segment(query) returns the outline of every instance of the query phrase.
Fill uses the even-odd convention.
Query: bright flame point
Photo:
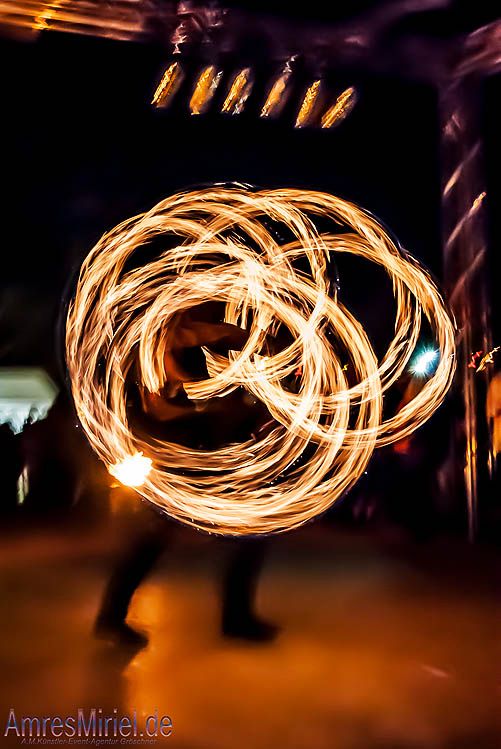
[[[145,457],[139,452],[133,455],[125,457],[122,461],[108,468],[110,474],[116,478],[121,483],[126,486],[133,487],[138,487],[142,485],[150,472],[152,465],[151,459]]]

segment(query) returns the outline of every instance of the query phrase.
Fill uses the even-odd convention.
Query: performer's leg
[[[136,590],[151,570],[166,547],[166,524],[163,518],[155,516],[151,510],[147,509],[138,514],[138,526],[131,540],[119,556],[105,589],[95,624],[95,633],[100,638],[126,640],[133,644],[145,644],[148,639],[125,624],[130,603]]]
[[[231,555],[223,580],[222,623],[223,635],[258,641],[264,641],[272,639],[277,633],[277,627],[258,618],[254,612],[256,591],[259,577],[263,564],[267,542],[263,540],[247,539],[235,542],[235,549]]]

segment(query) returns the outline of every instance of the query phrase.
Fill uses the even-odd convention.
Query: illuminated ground
[[[217,580],[221,557],[211,539],[179,536],[172,552],[135,597],[133,617],[151,632],[151,645],[128,662],[125,653],[94,643],[89,632],[108,563],[103,538],[75,540],[62,533],[5,538],[0,554],[2,598],[1,684],[2,734],[8,708],[15,707],[18,714],[71,714],[79,707],[153,712],[155,708],[173,717],[174,733],[166,742],[180,749],[497,749],[501,746],[501,664],[499,638],[501,606],[495,592],[500,566],[493,551],[473,551],[456,544],[434,549],[411,549],[347,536],[314,527],[293,537],[280,538],[271,549],[259,593],[260,612],[284,627],[276,643],[263,647],[225,642],[218,634]],[[17,745],[17,741],[1,738],[2,745]]]

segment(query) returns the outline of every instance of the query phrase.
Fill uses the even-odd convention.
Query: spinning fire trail
[[[374,449],[402,439],[423,424],[440,405],[452,381],[455,366],[454,325],[437,288],[426,271],[398,247],[374,218],[351,203],[327,194],[289,189],[252,191],[241,188],[212,188],[173,195],[146,213],[123,222],[100,240],[85,260],[67,320],[67,360],[78,417],[94,449],[115,477],[126,474],[119,466],[142,465],[141,479],[132,481],[141,496],[180,521],[214,533],[239,535],[285,531],[298,526],[324,511],[356,482],[367,466]],[[128,418],[126,382],[133,372],[146,393],[158,393],[166,382],[165,359],[170,333],[181,313],[209,300],[224,303],[226,322],[250,330],[243,348],[224,356],[204,348],[209,378],[183,384],[188,397],[195,405],[229,394],[240,386],[265,405],[275,422],[269,433],[206,452],[136,433]],[[397,308],[394,337],[380,362],[362,326],[339,300],[328,282],[328,263],[338,252],[359,256],[383,267],[392,281]],[[415,397],[395,414],[383,419],[383,395],[406,370],[418,343],[422,314],[428,321],[436,341],[436,369]],[[266,346],[281,325],[289,331],[292,341],[277,353]],[[152,259],[137,261],[139,250],[163,242],[163,249]],[[294,373],[299,379],[293,392],[283,382]]]

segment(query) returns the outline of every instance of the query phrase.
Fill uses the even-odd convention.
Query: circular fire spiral
[[[349,202],[327,194],[291,189],[253,191],[216,186],[171,196],[146,213],[125,221],[103,237],[84,261],[67,321],[66,340],[67,360],[78,417],[94,449],[114,475],[120,477],[120,467],[144,461],[144,474],[132,484],[145,499],[180,521],[214,533],[238,535],[284,531],[298,526],[324,511],[356,482],[367,466],[374,448],[402,439],[425,422],[444,399],[454,372],[454,324],[436,287],[427,272],[399,248],[374,218]],[[156,394],[166,382],[164,354],[169,329],[182,312],[209,300],[224,302],[225,321],[249,330],[249,336],[241,351],[230,351],[226,357],[204,348],[209,378],[185,384],[185,392],[194,403],[226,395],[241,386],[266,406],[274,421],[269,433],[206,452],[155,438],[146,439],[135,434],[128,420],[126,382],[132,371],[146,390]],[[352,253],[382,266],[391,278],[397,307],[394,339],[379,363],[363,328],[330,288],[327,262],[338,253]],[[427,319],[437,340],[438,362],[435,373],[397,414],[382,419],[383,394],[402,374],[417,345],[422,313]],[[266,346],[281,325],[288,330],[292,341],[277,353]],[[322,232],[316,225],[328,223],[332,230]],[[295,375],[295,388],[283,385]],[[151,259],[153,246],[162,248]]]

